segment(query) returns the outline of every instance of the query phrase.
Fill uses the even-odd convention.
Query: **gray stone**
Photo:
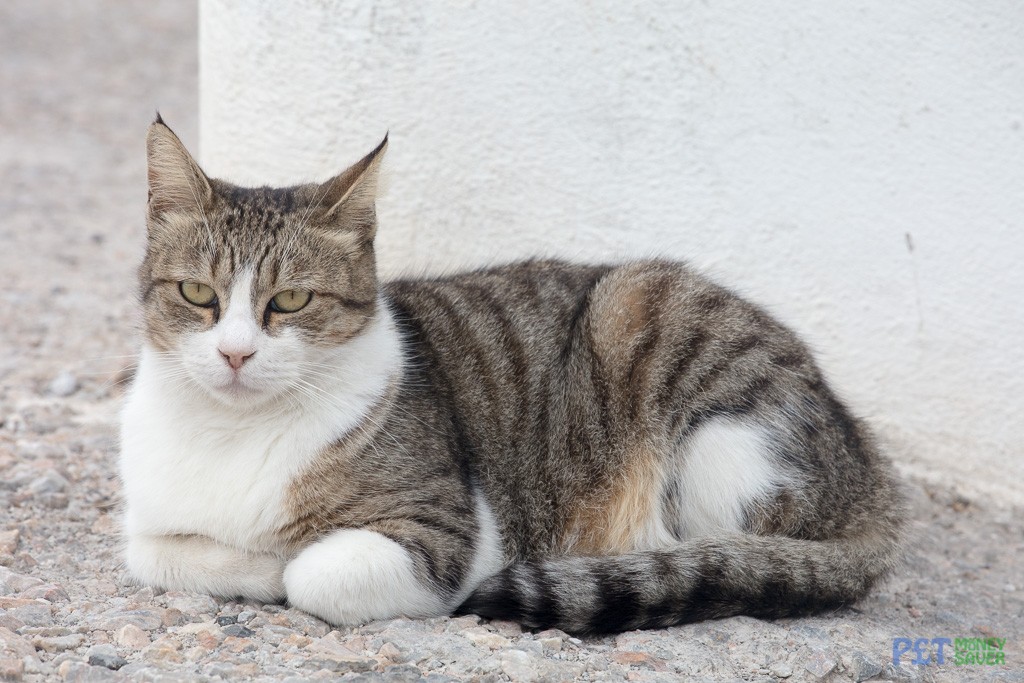
[[[800,624],[793,626],[789,633],[802,636],[807,639],[825,641],[829,640],[829,637],[827,633],[821,629],[807,624]]]
[[[195,615],[202,614],[218,614],[218,605],[216,601],[208,595],[197,594],[181,592],[167,592],[164,596],[168,609],[176,609],[185,614]]]
[[[163,610],[158,610],[154,608],[146,608],[126,611],[118,610],[112,610],[101,615],[96,620],[96,626],[97,630],[116,631],[128,624],[132,624],[145,631],[150,631],[158,629],[163,625]]]
[[[363,672],[369,671],[375,665],[375,661],[369,658],[357,659],[346,659],[342,660],[329,658],[320,658],[314,657],[302,662],[302,667],[312,669],[329,671],[334,673]]]
[[[269,625],[259,628],[259,637],[268,643],[279,644],[286,638],[290,636],[300,635],[294,630],[287,627],[272,625]]]
[[[409,655],[403,650],[393,643],[389,641],[382,644],[377,651],[378,657],[382,657],[395,664],[404,663],[409,660]]]
[[[40,584],[27,589],[18,594],[18,597],[29,599],[43,599],[49,602],[66,602],[70,600],[69,596],[61,586],[53,584]]]
[[[35,647],[49,653],[53,653],[76,649],[85,644],[86,639],[84,635],[75,633],[70,635],[36,638],[33,642]]]
[[[240,680],[244,680],[250,678],[236,663],[228,662],[214,662],[208,666],[205,671],[209,675],[229,680],[233,679]]]
[[[27,657],[36,658],[36,650],[29,640],[16,633],[4,627],[0,627],[0,656],[10,656],[19,659]]]
[[[16,658],[4,656],[0,652],[0,681],[21,681],[26,669],[24,661]]]
[[[20,539],[20,531],[17,529],[11,529],[7,530],[0,530],[0,555],[13,555],[17,549]]]
[[[88,663],[93,666],[99,666],[114,670],[120,669],[128,663],[126,659],[118,655],[113,645],[107,644],[98,644],[89,648],[86,654]]]
[[[406,664],[399,664],[385,668],[383,672],[383,680],[389,683],[414,683],[422,679],[422,674],[416,667]]]
[[[143,630],[133,623],[128,623],[115,631],[113,636],[116,643],[122,646],[135,650],[141,649],[146,646],[151,642],[149,635]]]
[[[237,614],[236,618],[236,622],[241,624],[247,622],[251,620],[256,616],[255,612],[248,610],[244,610]]]
[[[43,584],[42,580],[29,576],[16,573],[5,567],[0,566],[0,595],[13,595]]]
[[[331,631],[331,627],[325,622],[302,611],[295,609],[289,609],[275,618],[275,622],[280,619],[285,619],[288,627],[300,631],[306,635],[313,637],[322,637]]]
[[[61,493],[69,487],[69,482],[60,474],[54,470],[47,470],[43,475],[33,480],[29,486],[29,490],[36,495]]]
[[[152,587],[148,586],[144,586],[132,595],[132,600],[138,603],[151,602],[155,596],[155,593]]]
[[[881,673],[881,679],[911,683],[915,683],[921,679],[919,671],[921,667],[917,667],[913,665],[899,666],[895,666],[890,662]]]
[[[9,611],[10,615],[21,622],[26,626],[51,626],[54,622],[51,605],[41,603],[19,606]]]
[[[829,654],[823,651],[815,650],[804,664],[805,669],[817,678],[822,679],[826,677],[836,666],[838,662]]]
[[[500,659],[501,670],[513,681],[519,681],[530,682],[536,680],[538,674],[533,659],[527,652],[516,649],[504,651]]]
[[[78,661],[66,661],[58,668],[65,683],[106,683],[112,681],[125,681],[124,675],[111,669],[93,666],[87,663]]]
[[[66,370],[61,372],[51,380],[47,387],[47,393],[53,396],[62,397],[66,397],[75,393],[79,387],[79,382],[75,375]]]
[[[56,510],[68,507],[70,500],[66,493],[47,493],[45,494],[41,494],[38,498],[41,504],[48,508]]]
[[[223,628],[223,632],[225,635],[243,638],[248,638],[254,635],[254,631],[240,624],[229,624]]]
[[[855,651],[852,656],[852,663],[851,674],[856,682],[864,681],[879,675],[882,671],[882,665],[869,657],[861,651]]]

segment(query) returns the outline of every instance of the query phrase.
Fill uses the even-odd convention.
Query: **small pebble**
[[[218,605],[214,599],[208,595],[195,594],[180,592],[168,592],[164,594],[164,599],[168,608],[180,611],[182,613],[191,615],[206,614],[215,614],[219,612]]]
[[[215,621],[218,625],[222,626],[226,626],[237,623],[237,616],[233,615],[222,615],[216,617]]]
[[[793,674],[792,668],[785,662],[777,662],[771,666],[770,673],[775,676],[782,679],[791,677]]]
[[[7,628],[0,627],[0,655],[21,658],[36,656],[36,650],[32,643],[27,639]]]
[[[0,656],[0,680],[5,681],[18,681],[22,679],[25,669],[25,664],[23,660],[11,657],[4,656]]]
[[[31,482],[29,486],[30,492],[36,495],[60,493],[67,489],[69,484],[66,478],[56,471],[51,469],[41,476]]]
[[[85,635],[76,633],[70,635],[51,637],[38,638],[34,639],[33,644],[36,648],[44,651],[50,653],[62,652],[68,650],[73,650],[85,644],[86,640]]]
[[[133,649],[140,649],[146,646],[150,643],[150,639],[146,632],[133,623],[128,623],[123,626],[114,633],[114,641],[120,645]]]
[[[828,654],[822,651],[814,651],[804,664],[804,668],[813,675],[819,679],[823,679],[837,666],[837,661]]]
[[[405,662],[408,658],[408,657],[401,649],[391,642],[387,642],[382,645],[377,654],[392,662],[399,663]]]
[[[88,663],[93,666],[98,666],[113,670],[117,670],[128,664],[126,659],[118,655],[113,645],[106,644],[101,644],[90,647],[86,653]]]
[[[247,638],[254,635],[254,631],[240,624],[230,624],[224,627],[223,632],[227,635],[242,638]]]
[[[67,397],[75,393],[79,387],[79,383],[75,375],[68,371],[62,371],[55,377],[50,382],[47,387],[47,393],[53,396],[62,397]]]
[[[0,531],[0,555],[13,555],[18,547],[20,537],[20,533],[18,529],[12,529],[4,531]]]
[[[239,613],[236,617],[236,623],[244,623],[249,621],[255,617],[255,612],[246,610]]]
[[[34,599],[38,598],[51,602],[66,602],[70,600],[69,596],[61,586],[53,584],[42,584],[30,588],[19,593],[19,597]]]
[[[547,652],[556,652],[561,651],[563,642],[562,638],[556,637],[545,637],[543,638],[538,638],[537,642],[541,645],[543,650]]]
[[[517,681],[529,682],[537,680],[538,674],[533,664],[532,658],[525,652],[521,650],[514,649],[503,652],[500,662],[502,671],[513,681]]]
[[[97,630],[116,631],[126,625],[131,624],[144,631],[153,631],[162,627],[164,610],[157,608],[141,608],[133,610],[121,611],[115,609],[101,615],[97,618],[95,626]]]
[[[40,627],[51,626],[54,622],[52,605],[38,603],[34,601],[26,601],[28,604],[19,605],[8,611],[8,614],[19,620],[26,626]]]
[[[134,593],[132,596],[133,601],[138,602],[151,602],[156,594],[151,586],[145,586]]]
[[[482,627],[473,627],[462,632],[461,635],[477,646],[484,647],[493,650],[505,648],[512,643],[509,639],[499,634],[488,631]]]
[[[865,681],[874,677],[881,673],[883,667],[880,663],[874,660],[864,653],[859,651],[855,651],[852,656],[852,673],[854,680],[858,682]]]
[[[35,587],[43,585],[43,581],[33,577],[16,573],[0,565],[0,595],[10,595],[20,593]]]

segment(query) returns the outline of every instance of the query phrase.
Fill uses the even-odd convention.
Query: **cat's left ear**
[[[380,168],[388,142],[387,134],[375,149],[340,174],[320,185],[316,190],[316,196],[321,197],[319,203],[325,210],[323,216],[345,230],[354,228],[370,232],[367,236],[372,238],[376,227],[374,205],[377,197]]]
[[[150,214],[155,216],[166,212],[203,213],[213,195],[209,180],[177,136],[164,122],[158,112],[156,120],[149,127],[146,143],[147,151],[149,198],[148,202]]]

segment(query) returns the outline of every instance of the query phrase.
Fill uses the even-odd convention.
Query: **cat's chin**
[[[205,389],[216,401],[226,406],[241,408],[255,408],[270,402],[279,394],[261,387],[255,387],[237,380],[218,386],[205,385]]]

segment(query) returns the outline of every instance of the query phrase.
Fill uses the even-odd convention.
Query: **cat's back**
[[[668,333],[686,334],[679,320],[690,320],[707,337],[725,339],[754,332],[782,343],[795,342],[795,336],[764,312],[681,262],[662,260],[638,260],[615,265],[585,265],[556,260],[531,260],[433,278],[395,280],[384,285],[384,291],[407,342],[430,362],[468,364],[476,375],[507,369],[524,370],[523,365],[545,366],[570,362],[573,350],[597,351],[612,361],[617,352],[627,349],[671,317]]]
[[[450,346],[461,348],[460,355],[500,347],[529,346],[534,353],[556,341],[585,305],[588,293],[600,279],[613,270],[614,266],[573,264],[556,260],[531,260],[432,278],[396,280],[383,285],[397,320],[406,333],[420,340],[425,334],[437,353],[444,354]],[[515,348],[503,348],[514,355]]]

